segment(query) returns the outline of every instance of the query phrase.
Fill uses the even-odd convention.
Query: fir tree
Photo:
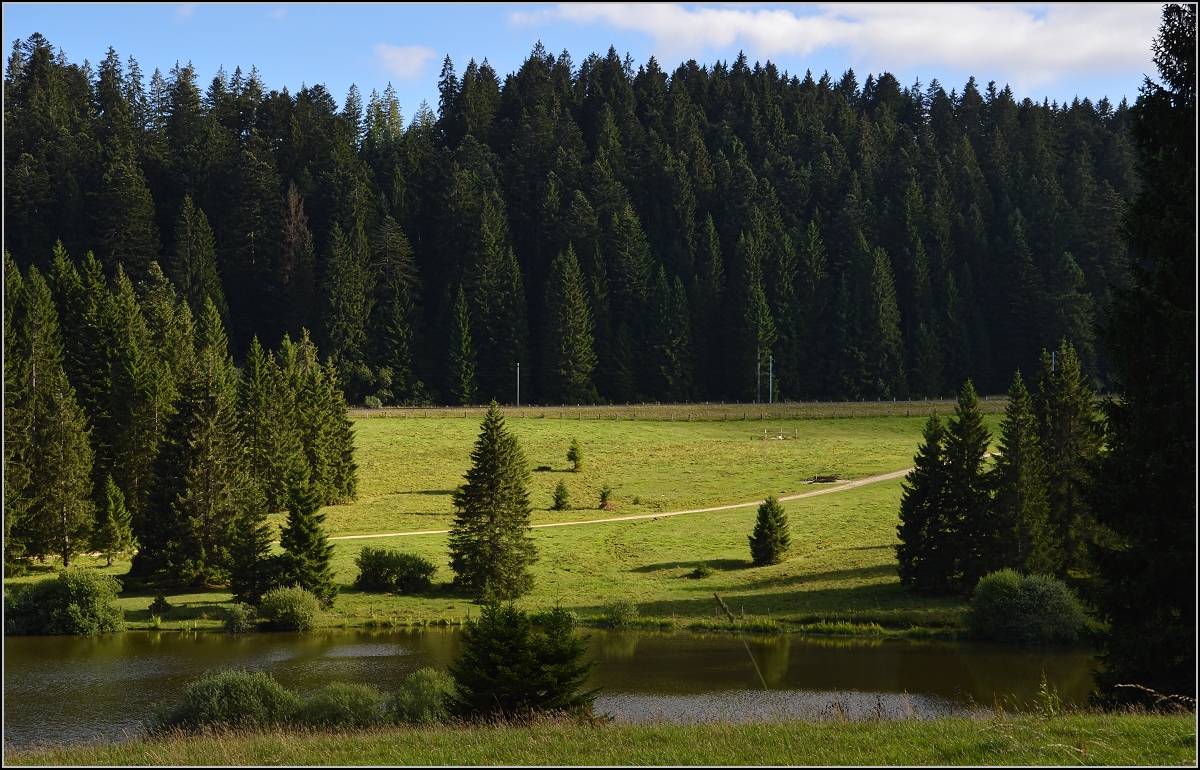
[[[1084,496],[1084,487],[1087,482],[1087,467],[1099,454],[1102,436],[1096,413],[1093,393],[1084,383],[1079,361],[1072,346],[1063,339],[1055,355],[1043,351],[1038,397],[1035,405],[1039,424],[1039,437],[1047,467],[1050,513],[1058,541],[1062,543],[1063,558],[1059,568],[1059,576],[1065,576],[1068,570],[1085,570],[1089,567],[1087,547],[1101,537]]]
[[[259,605],[264,594],[273,588],[279,586],[283,575],[283,555],[272,555],[272,526],[268,523],[266,498],[254,486],[247,490],[247,502],[234,524],[233,542],[231,546],[231,560],[229,586],[235,601],[255,606]]]
[[[531,509],[527,489],[530,473],[523,453],[515,437],[507,430],[499,406],[493,401],[481,427],[481,432],[471,455],[472,466],[466,475],[466,483],[453,495],[458,511],[450,535],[450,561],[457,587],[478,597],[515,598],[529,591],[533,581],[528,567],[537,559],[533,541],[527,534]]]
[[[567,453],[566,458],[572,465],[572,472],[582,472],[584,460],[582,448],[578,440],[573,437]]]
[[[97,507],[95,531],[91,540],[91,548],[106,556],[108,566],[112,566],[113,556],[129,553],[136,547],[132,535],[130,514],[125,505],[125,497],[109,474],[106,478],[100,503]]]
[[[569,491],[564,480],[560,480],[557,484],[554,491],[552,503],[549,509],[558,511],[565,510],[569,507],[570,502]]]
[[[24,556],[25,547],[22,539],[14,535],[14,530],[19,533],[31,501],[26,494],[30,479],[29,458],[32,437],[27,422],[31,416],[29,408],[19,406],[19,394],[27,381],[26,371],[28,360],[22,346],[17,343],[17,329],[24,325],[25,313],[24,279],[7,249],[4,256],[4,389],[5,397],[4,430],[4,565],[6,574],[13,574],[18,568],[17,560]]]
[[[953,531],[949,529],[943,510],[947,475],[945,448],[946,432],[940,417],[934,412],[927,421],[923,433],[923,440],[914,459],[914,469],[908,473],[902,486],[900,521],[897,532],[900,542],[896,547],[900,585],[920,591],[945,592],[950,588],[948,578],[954,568]]]
[[[334,548],[329,542],[322,526],[326,516],[318,512],[321,506],[318,491],[304,479],[296,479],[291,491],[287,520],[280,536],[280,544],[286,555],[282,562],[280,582],[286,585],[298,585],[314,594],[327,606],[331,605],[337,592],[333,579],[331,560]]]
[[[168,263],[171,278],[177,290],[187,302],[195,317],[203,310],[206,298],[211,298],[225,325],[229,324],[229,311],[218,271],[212,231],[205,213],[195,206],[190,196],[185,196],[182,209],[176,224],[175,236],[176,240],[174,253]]]
[[[1052,529],[1049,514],[1046,467],[1042,455],[1033,403],[1018,370],[1008,393],[1008,402],[1000,430],[999,453],[992,471],[995,494],[995,525],[997,529],[997,563],[990,568],[1010,567],[1029,573],[1054,573],[1061,558],[1060,542]]]
[[[759,506],[755,528],[749,538],[752,561],[755,566],[763,566],[780,563],[784,558],[790,547],[790,539],[787,516],[778,499],[774,496],[770,496]]]
[[[1105,671],[1096,676],[1103,697],[1150,704],[1156,693],[1196,698],[1196,263],[1196,6],[1165,5],[1154,51],[1161,82],[1146,81],[1131,115],[1141,186],[1123,224],[1128,240],[1127,287],[1115,290],[1102,336],[1117,373],[1117,398],[1106,404],[1106,449],[1093,472],[1088,497],[1098,522],[1112,532],[1115,541],[1093,546],[1099,583],[1092,593],[1097,618],[1107,626],[1098,636]],[[1121,684],[1139,685],[1155,693],[1133,687],[1117,688]]]
[[[70,566],[71,557],[83,550],[93,530],[95,513],[92,492],[93,457],[86,418],[63,368],[63,354],[57,313],[47,285],[39,272],[31,267],[18,295],[13,321],[15,356],[20,362],[19,379],[13,393],[6,393],[6,422],[11,420],[23,434],[16,443],[25,450],[24,465],[27,469],[29,502],[22,517],[13,522],[11,535],[23,546],[26,555],[40,558],[55,554],[61,556],[64,567]]]
[[[545,351],[544,355],[547,371],[545,397],[550,403],[594,404],[598,397],[591,377],[596,365],[593,333],[593,319],[584,294],[582,278],[573,246],[569,245],[566,251],[559,254],[551,266],[546,299],[547,327],[544,339]]]
[[[453,309],[450,334],[449,364],[447,378],[448,389],[455,403],[465,405],[474,403],[477,390],[475,375],[475,349],[472,341],[469,309],[463,289],[460,285]]]
[[[985,459],[992,436],[984,423],[972,382],[968,380],[960,391],[954,417],[949,423],[945,443],[946,482],[943,503],[944,514],[953,534],[951,541],[955,550],[955,567],[949,576],[951,586],[968,593],[987,571],[997,552],[997,529],[994,524],[990,482],[985,466]]]

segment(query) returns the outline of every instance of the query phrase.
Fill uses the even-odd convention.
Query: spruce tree
[[[897,534],[900,541],[896,547],[899,579],[902,586],[920,591],[945,592],[949,589],[949,577],[954,568],[953,530],[949,529],[943,508],[947,479],[945,445],[947,437],[942,419],[934,412],[927,421],[923,433],[923,440],[914,459],[914,469],[907,474],[903,483]]]
[[[194,316],[199,315],[204,308],[205,298],[211,298],[225,325],[229,325],[229,312],[217,267],[217,262],[212,229],[204,212],[195,206],[190,196],[185,196],[175,231],[175,252],[167,262],[170,276],[177,290],[187,302]]]
[[[24,279],[7,249],[4,255],[4,393],[5,397],[4,426],[4,516],[4,560],[5,574],[12,574],[19,569],[18,560],[24,556],[25,546],[22,539],[14,535],[14,531],[19,533],[30,503],[26,493],[30,479],[29,458],[32,438],[28,423],[31,413],[27,406],[21,405],[18,396],[27,381],[26,371],[28,360],[22,345],[18,344],[17,330],[24,325],[25,311]]]
[[[577,438],[573,437],[567,453],[566,458],[572,465],[572,472],[582,472],[584,460],[582,448]]]
[[[273,527],[268,523],[266,498],[255,487],[247,489],[247,502],[234,524],[230,559],[231,559],[229,587],[236,601],[255,606],[259,605],[264,594],[271,589],[280,585],[284,575],[283,555],[272,555],[272,537]]]
[[[95,512],[92,497],[93,455],[86,418],[63,368],[63,353],[57,313],[46,283],[36,268],[30,267],[13,322],[17,357],[23,364],[14,394],[6,394],[6,421],[12,419],[25,434],[17,443],[26,448],[29,504],[22,517],[14,522],[12,535],[23,545],[26,555],[40,558],[55,554],[61,556],[64,567],[70,566],[72,556],[84,550],[93,530]]]
[[[1046,467],[1042,455],[1032,400],[1018,371],[1009,390],[1004,419],[1001,424],[998,456],[991,472],[995,491],[995,519],[998,563],[991,565],[997,569],[1003,567],[1014,568],[1030,574],[1050,574],[1055,572],[1061,556],[1060,543],[1052,529],[1049,514]]]
[[[1123,223],[1128,244],[1125,288],[1115,289],[1101,338],[1117,372],[1116,398],[1106,404],[1105,450],[1091,476],[1088,498],[1098,522],[1110,530],[1115,541],[1092,546],[1099,582],[1090,595],[1105,629],[1098,635],[1104,671],[1095,676],[1103,698],[1154,704],[1154,693],[1120,684],[1136,685],[1164,695],[1196,699],[1196,257],[1196,6],[1166,4],[1153,51],[1161,82],[1146,81],[1130,116],[1141,184]]]
[[[554,491],[552,503],[549,509],[559,511],[564,510],[568,508],[570,503],[569,491],[564,480],[560,480],[557,484]]]
[[[481,431],[471,455],[472,466],[465,476],[466,482],[454,495],[454,503],[458,509],[449,538],[451,567],[455,574],[455,583],[458,588],[480,598],[516,598],[529,591],[533,581],[529,568],[537,558],[534,543],[528,535],[530,506],[527,488],[530,472],[523,453],[516,439],[507,429],[498,404],[493,401],[481,426]]]
[[[291,490],[287,520],[280,536],[280,544],[285,553],[280,574],[280,583],[287,585],[298,585],[314,594],[327,606],[331,605],[337,592],[331,562],[334,546],[330,544],[322,526],[326,516],[318,511],[321,506],[318,490],[301,478],[295,480]]]
[[[595,402],[598,397],[591,377],[596,365],[593,331],[593,320],[584,291],[582,278],[573,246],[569,244],[567,250],[559,254],[550,266],[550,276],[547,283],[546,308],[547,325],[544,335],[546,376],[545,399],[552,403],[586,404]]]
[[[462,405],[474,404],[477,389],[475,374],[475,348],[472,341],[469,309],[463,289],[460,285],[452,314],[450,333],[449,364],[447,372],[447,386],[453,402]]]
[[[125,504],[125,497],[113,480],[112,476],[108,475],[105,481],[100,503],[97,507],[95,530],[91,540],[91,548],[106,556],[108,566],[112,566],[113,556],[129,553],[136,547],[132,535],[130,514]]]
[[[771,495],[759,506],[755,528],[749,538],[752,561],[755,566],[764,566],[779,563],[784,559],[790,547],[790,539],[787,516],[777,497]]]
[[[969,593],[981,577],[989,571],[988,566],[995,562],[998,549],[996,528],[994,524],[990,480],[986,472],[985,459],[992,436],[984,423],[973,384],[969,379],[960,391],[953,418],[949,423],[945,444],[946,482],[943,509],[953,535],[952,541],[955,552],[955,567],[950,575],[951,587]]]
[[[1036,408],[1039,424],[1039,437],[1047,467],[1050,513],[1058,540],[1062,543],[1063,557],[1058,572],[1063,577],[1071,570],[1087,570],[1089,565],[1088,545],[1103,537],[1096,524],[1084,496],[1084,488],[1088,478],[1087,468],[1100,452],[1102,438],[1101,427],[1097,419],[1093,393],[1086,385],[1073,346],[1063,340],[1055,354],[1043,351]]]

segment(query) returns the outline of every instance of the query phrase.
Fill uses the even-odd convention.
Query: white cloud
[[[197,3],[187,3],[178,7],[175,12],[174,17],[176,22],[180,22],[188,20],[192,17],[197,7]]]
[[[1102,4],[1051,5],[877,4],[812,5],[797,10],[778,8],[699,7],[663,4],[564,4],[529,13],[511,14],[513,24],[533,25],[556,21],[600,24],[653,36],[655,52],[666,61],[701,57],[705,51],[726,52],[743,48],[751,58],[811,54],[824,48],[846,50],[855,64],[875,70],[936,67],[1004,76],[1029,86],[1065,76],[1153,69],[1150,46],[1161,18],[1160,4]]]
[[[377,64],[389,74],[403,80],[418,80],[423,74],[426,62],[435,57],[437,52],[425,46],[392,46],[384,44],[379,44],[374,47],[374,53]]]
[[[271,18],[281,20],[285,18],[287,14],[287,6],[280,6],[280,7],[271,11],[267,15]]]

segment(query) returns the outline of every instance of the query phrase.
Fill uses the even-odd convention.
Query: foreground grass
[[[5,765],[486,765],[1072,765],[1195,765],[1197,757],[1195,715],[1085,714],[1049,718],[1005,715],[925,721],[826,723],[582,726],[550,723],[533,727],[391,728],[340,733],[294,731],[223,733],[31,750],[5,750]]]

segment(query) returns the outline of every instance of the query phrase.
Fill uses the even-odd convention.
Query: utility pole
[[[769,404],[773,404],[773,355],[769,355]]]
[[[761,346],[756,347],[756,398],[755,402],[756,404],[760,403],[761,397]]]
[[[1056,370],[1056,351],[1051,351],[1052,365],[1052,376]]]
[[[516,366],[516,404],[519,408],[520,402],[520,363],[518,362]]]

